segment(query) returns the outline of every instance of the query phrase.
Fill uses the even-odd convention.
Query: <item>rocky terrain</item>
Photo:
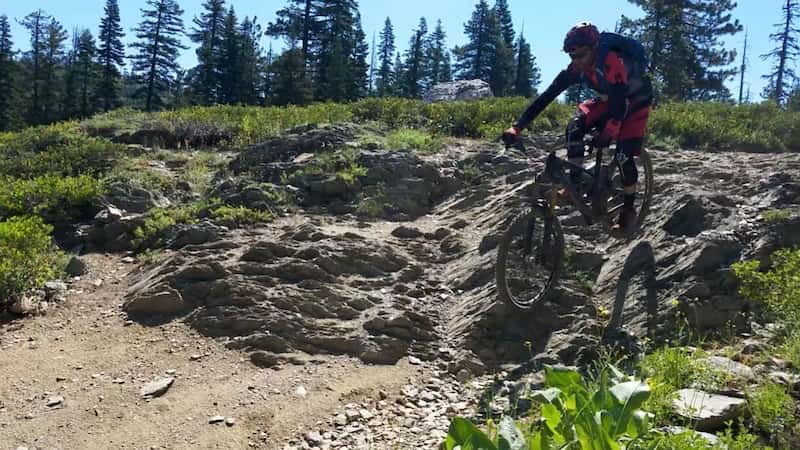
[[[495,413],[519,407],[518,390],[539,383],[544,363],[587,365],[605,344],[636,352],[644,338],[661,339],[676,335],[678,317],[696,332],[737,336],[758,336],[750,319],[754,307],[740,297],[729,264],[742,259],[765,259],[773,249],[800,244],[800,220],[764,221],[763,212],[800,206],[800,155],[650,150],[656,172],[653,205],[641,233],[631,239],[612,238],[599,226],[587,227],[575,210],[560,209],[567,245],[567,273],[554,299],[523,313],[497,301],[494,284],[495,248],[502,228],[525,206],[526,195],[547,153],[561,144],[555,136],[543,135],[531,140],[527,156],[476,140],[448,141],[442,152],[389,151],[369,136],[379,132],[352,125],[301,128],[240,152],[230,161],[228,175],[215,179],[215,194],[229,203],[274,210],[275,221],[248,229],[232,229],[209,220],[173,230],[166,249],[150,259],[136,253],[133,231],[142,219],[136,207],[108,206],[93,223],[83,225],[67,241],[84,249],[87,272],[42,295],[51,306],[45,316],[8,320],[1,328],[0,444],[7,448],[432,448],[442,440],[451,416]],[[353,179],[317,169],[329,164],[333,149],[340,167],[365,169]],[[276,207],[267,185],[296,200],[297,208]]]

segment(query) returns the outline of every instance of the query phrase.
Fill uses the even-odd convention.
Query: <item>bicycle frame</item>
[[[587,169],[582,166],[557,157],[554,152],[549,153],[545,164],[544,175],[553,181],[549,198],[547,197],[548,208],[553,216],[558,205],[558,198],[555,187],[562,187],[568,195],[569,200],[581,213],[588,225],[592,225],[596,221],[614,212],[606,210],[605,205],[609,191],[602,186],[609,181],[612,174],[609,170],[604,173],[603,158],[603,148],[590,146],[588,152],[596,151],[594,167]],[[565,175],[573,170],[588,174],[592,179],[592,189],[593,195],[589,206],[581,199],[570,176]],[[615,166],[619,166],[619,161],[615,158]]]

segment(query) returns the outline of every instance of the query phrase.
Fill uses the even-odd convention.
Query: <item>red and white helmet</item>
[[[596,45],[599,39],[600,34],[596,26],[587,21],[583,21],[572,27],[565,37],[564,42],[563,51],[569,53],[580,47],[592,47]]]

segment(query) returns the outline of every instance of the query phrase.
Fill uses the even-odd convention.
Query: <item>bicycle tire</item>
[[[517,216],[504,232],[498,244],[498,250],[495,270],[497,292],[500,300],[523,310],[529,309],[547,298],[558,284],[563,262],[564,246],[564,239],[560,224],[557,218],[550,214],[549,210],[537,207]],[[525,238],[524,233],[529,232],[534,233],[538,221],[543,225],[541,236],[543,240],[546,234],[550,235],[551,245],[543,242],[537,247],[548,259],[546,264],[551,265],[546,269],[547,274],[546,279],[540,280],[541,288],[535,290],[531,293],[523,292],[517,292],[517,284],[530,279],[526,276],[521,281],[514,277],[518,268],[510,269],[510,260],[509,255],[520,237]],[[528,262],[522,264],[526,269],[530,262],[530,256],[522,258]],[[550,248],[544,248],[546,244]]]

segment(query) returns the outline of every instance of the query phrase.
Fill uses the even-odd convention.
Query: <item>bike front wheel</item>
[[[558,283],[563,259],[564,247],[564,239],[558,219],[546,209],[537,207],[517,217],[505,231],[498,245],[496,268],[496,283],[499,299],[522,309],[529,309],[546,298]]]

